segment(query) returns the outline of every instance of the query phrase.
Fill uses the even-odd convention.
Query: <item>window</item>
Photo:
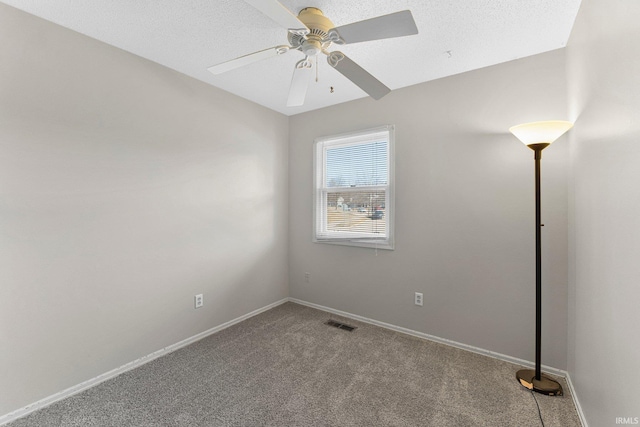
[[[385,126],[360,132],[320,138],[316,139],[314,149],[314,242],[330,243],[386,249],[393,249],[394,185],[394,126]]]

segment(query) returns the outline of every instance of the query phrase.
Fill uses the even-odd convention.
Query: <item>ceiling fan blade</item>
[[[390,92],[390,89],[353,61],[344,55],[342,52],[334,51],[329,54],[328,59],[329,64],[359,87],[370,96],[377,100],[381,98]]]
[[[289,30],[297,33],[301,35],[308,34],[310,29],[303,23],[290,11],[279,2],[276,0],[243,0],[283,27]]]
[[[277,46],[271,48],[256,52],[233,59],[207,68],[210,72],[216,75],[262,60],[266,59],[287,53],[290,50],[289,46]]]
[[[295,67],[291,83],[287,104],[288,107],[299,106],[303,105],[310,79],[313,73],[312,64],[308,58],[305,58],[297,63]]]
[[[340,44],[350,44],[368,41],[412,35],[418,34],[418,30],[410,10],[408,10],[398,12],[348,24],[330,30],[328,38],[333,42]]]

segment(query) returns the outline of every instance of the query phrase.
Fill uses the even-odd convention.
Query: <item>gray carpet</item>
[[[541,426],[536,399],[545,426],[569,427],[581,425],[564,380],[565,397],[551,397],[533,394],[519,385],[515,379],[516,365],[330,314],[293,303],[286,303],[83,392],[35,412],[10,424],[11,427],[39,426],[297,426],[304,427],[327,426],[456,426]],[[353,333],[323,324],[330,318],[359,327]]]

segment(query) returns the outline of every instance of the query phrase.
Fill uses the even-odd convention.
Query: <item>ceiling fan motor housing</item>
[[[290,32],[288,38],[292,46],[299,46],[301,51],[307,56],[313,56],[328,48],[331,44],[331,41],[327,40],[328,31],[334,28],[334,24],[325,16],[321,10],[313,7],[308,7],[301,10],[298,15],[298,19],[305,24],[310,31],[305,38],[298,34]]]

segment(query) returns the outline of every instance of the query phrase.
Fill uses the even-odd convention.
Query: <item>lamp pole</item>
[[[542,150],[548,146],[548,143],[532,144],[528,146],[534,151],[535,171],[535,206],[536,238],[536,336],[535,375],[537,381],[541,381],[541,325],[542,315],[541,311],[542,297],[541,275],[542,271],[541,264],[542,264],[541,249],[541,233],[543,224],[541,222],[541,203],[540,166],[542,155]]]
[[[542,302],[542,282],[541,277],[542,273],[541,234],[543,224],[541,222],[541,179],[540,166],[542,155],[542,150],[551,144],[549,143],[534,143],[527,146],[534,151],[535,171],[535,219],[536,241],[536,313],[535,370],[527,369],[519,370],[515,375],[522,385],[531,390],[544,394],[554,396],[559,396],[563,394],[561,385],[556,381],[541,373],[541,356]]]

